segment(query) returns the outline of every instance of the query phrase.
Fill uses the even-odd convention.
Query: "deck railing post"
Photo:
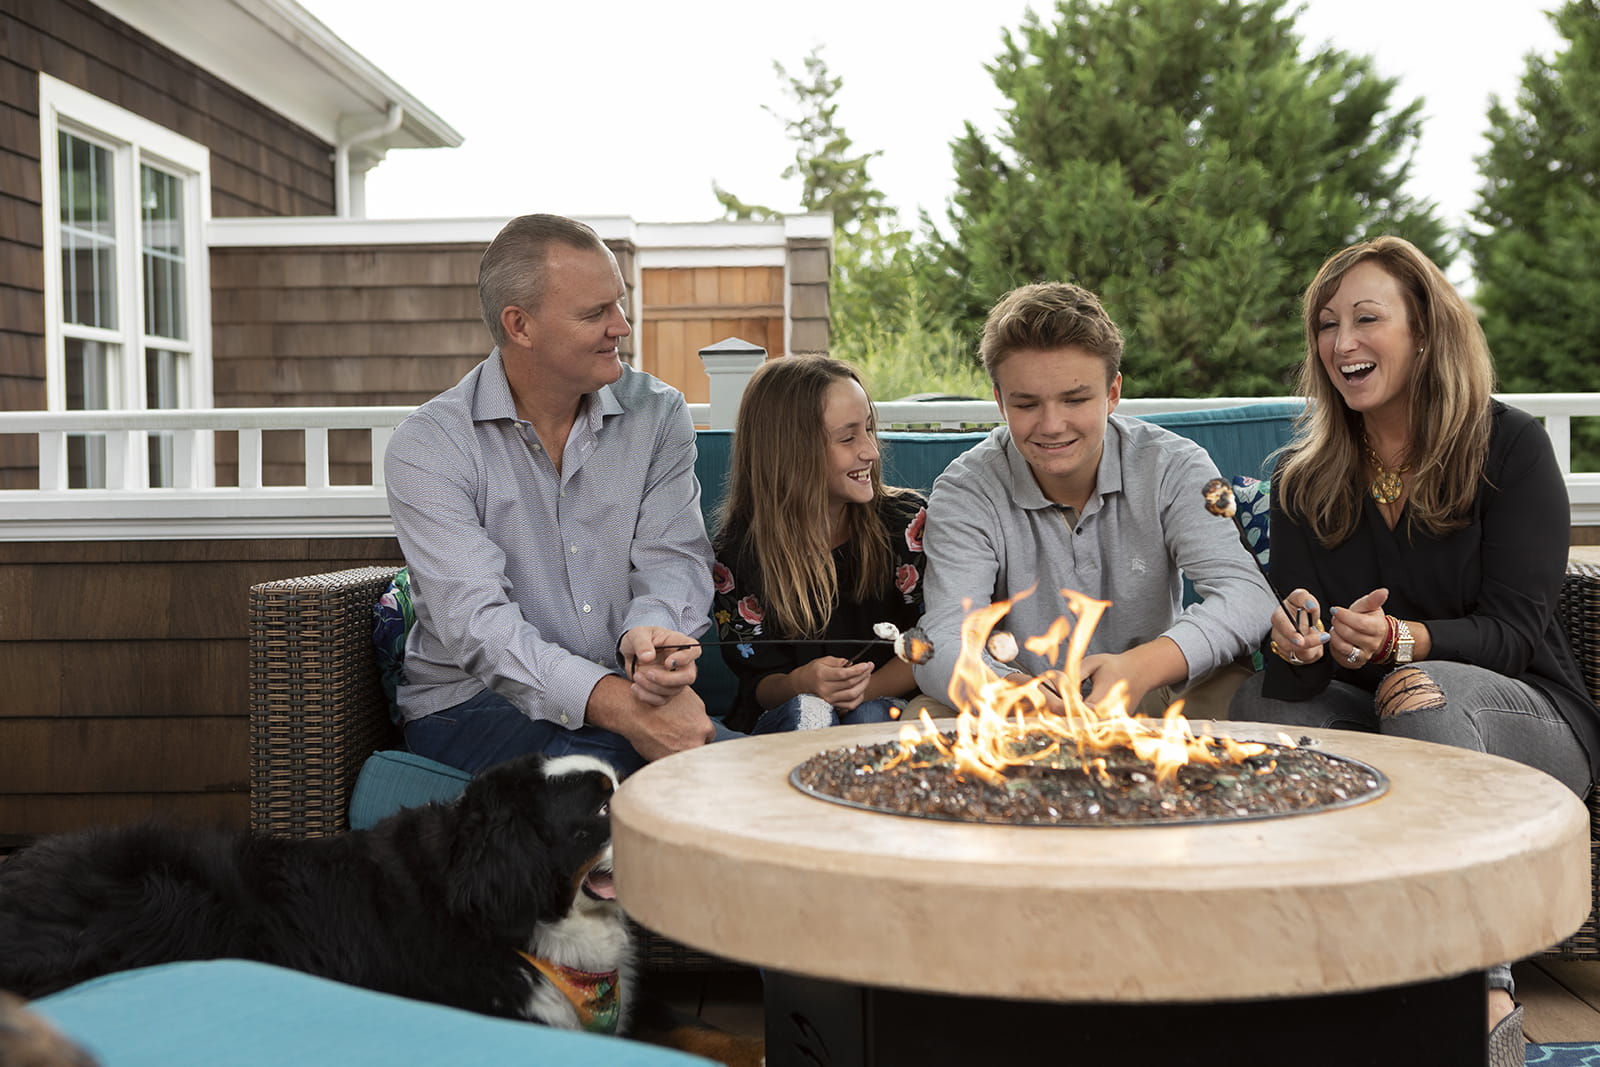
[[[738,338],[730,338],[698,350],[710,382],[710,429],[732,429],[735,423],[740,399],[748,378],[768,357],[765,349]]]

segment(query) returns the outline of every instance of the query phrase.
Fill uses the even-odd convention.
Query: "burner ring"
[[[1213,767],[1192,764],[1179,770],[1175,785],[1158,783],[1154,769],[1123,748],[1108,751],[1106,772],[1085,772],[1081,767],[1019,766],[1002,787],[960,774],[948,762],[902,763],[885,771],[874,769],[903,752],[899,741],[821,751],[792,768],[789,783],[806,795],[845,807],[907,817],[991,825],[1099,828],[1158,827],[1242,822],[1324,812],[1356,806],[1385,794],[1389,778],[1366,762],[1309,748],[1266,743],[1266,752],[1238,764]]]

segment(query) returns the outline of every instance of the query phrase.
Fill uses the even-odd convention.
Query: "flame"
[[[925,711],[918,724],[903,724],[900,733],[901,751],[880,770],[918,759],[918,748],[931,745],[937,760],[949,760],[959,772],[995,784],[1004,783],[1007,769],[1025,764],[1052,763],[1064,753],[1074,755],[1083,772],[1107,780],[1106,752],[1126,748],[1152,768],[1159,784],[1172,784],[1181,768],[1192,763],[1209,765],[1236,764],[1267,751],[1268,745],[1195,734],[1181,713],[1183,701],[1176,701],[1158,721],[1129,714],[1127,684],[1119,680],[1100,702],[1091,706],[1082,698],[1082,663],[1091,635],[1110,603],[1063,588],[1061,593],[1076,623],[1059,616],[1044,634],[1026,639],[1022,647],[1055,665],[1034,677],[996,675],[983,655],[990,633],[1015,602],[1032,594],[1032,590],[973,611],[969,601],[961,633],[961,646],[949,689],[950,704],[958,710],[953,738],[944,736]]]

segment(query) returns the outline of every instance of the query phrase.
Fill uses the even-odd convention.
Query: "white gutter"
[[[336,216],[341,217],[350,217],[350,149],[360,144],[390,134],[399,129],[405,115],[404,108],[398,103],[390,101],[386,119],[382,123],[338,140],[335,150],[335,178]]]

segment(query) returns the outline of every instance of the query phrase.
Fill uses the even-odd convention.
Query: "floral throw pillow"
[[[1245,542],[1255,555],[1263,568],[1268,567],[1270,556],[1269,535],[1270,481],[1235,475],[1231,480],[1236,505],[1238,522],[1242,530]]]
[[[404,651],[408,632],[416,620],[411,598],[408,569],[402,568],[395,576],[388,588],[373,607],[373,638],[381,682],[389,704],[391,717],[396,723],[400,722],[397,700],[397,687],[406,684],[404,669]]]

